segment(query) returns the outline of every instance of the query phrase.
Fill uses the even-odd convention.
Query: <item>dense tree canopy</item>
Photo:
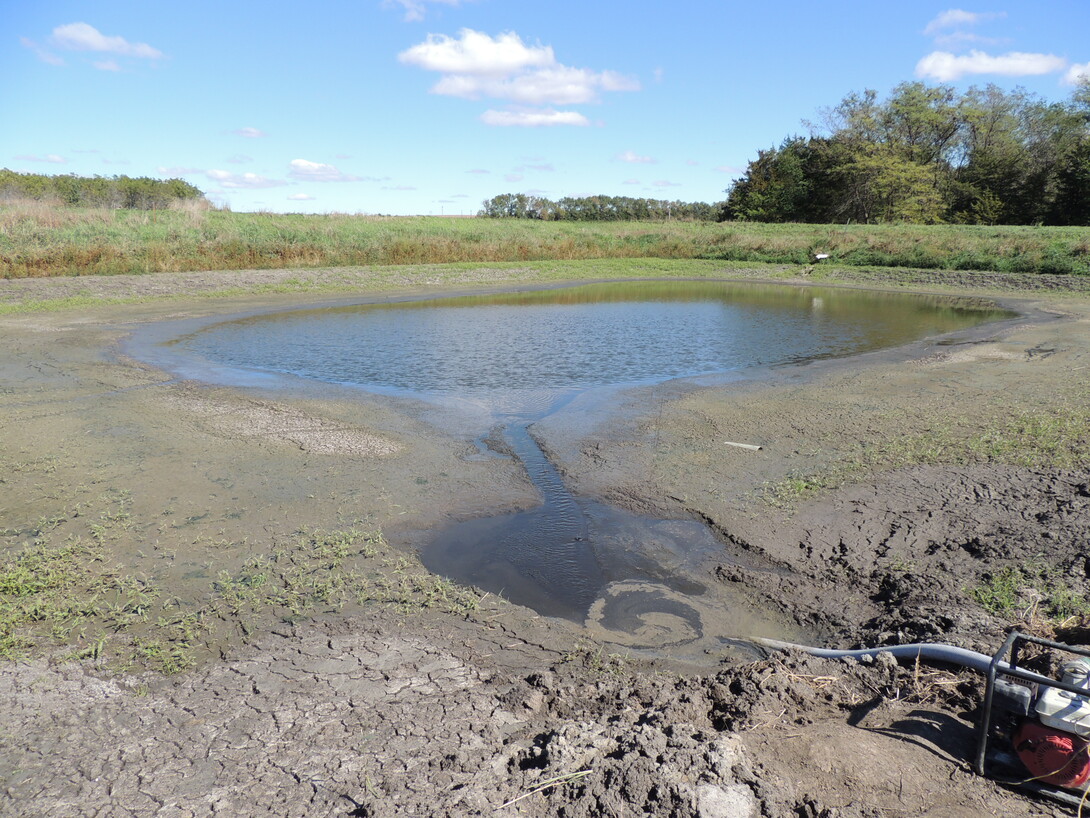
[[[6,169],[0,169],[0,200],[16,198],[39,200],[56,200],[66,205],[132,209],[154,209],[166,207],[179,200],[200,200],[204,194],[196,187],[181,179],[160,180],[147,177],[103,176],[85,177],[72,174],[51,176],[42,174],[20,173]]]
[[[719,218],[774,222],[878,222],[1090,225],[1090,83],[1083,82],[1067,103],[1048,103],[1021,90],[1008,92],[993,86],[970,89],[962,95],[949,86],[927,86],[919,82],[899,85],[884,102],[872,91],[848,95],[839,105],[823,113],[823,122],[810,137],[792,136],[778,146],[760,152],[730,189]]]
[[[498,195],[484,202],[478,215],[491,218],[520,218],[545,220],[598,221],[680,220],[688,221],[715,221],[721,206],[704,203],[695,203],[602,195],[586,197],[566,197],[555,201],[522,193]]]

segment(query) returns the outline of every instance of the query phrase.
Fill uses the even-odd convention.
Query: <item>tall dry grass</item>
[[[192,204],[166,210],[136,211],[65,208],[38,202],[0,202],[0,277],[16,277],[243,269],[634,258],[701,259],[807,265],[816,252],[831,254],[830,262],[842,265],[1090,275],[1090,239],[1085,228],[991,227],[889,225],[774,225],[750,223],[592,223],[414,217],[232,213]]]

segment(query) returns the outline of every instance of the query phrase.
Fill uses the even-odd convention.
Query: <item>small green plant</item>
[[[581,665],[592,674],[620,676],[627,672],[631,659],[626,655],[615,653],[606,653],[605,647],[580,640],[567,652],[563,655],[561,661]]]
[[[1066,579],[1054,568],[1039,560],[1034,560],[1018,565],[1005,566],[988,576],[984,582],[968,591],[970,597],[991,613],[1011,620],[1029,622],[1042,621],[1055,626],[1073,618],[1090,616],[1090,602],[1085,593],[1072,588]]]

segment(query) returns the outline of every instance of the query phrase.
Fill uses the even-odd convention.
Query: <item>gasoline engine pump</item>
[[[988,674],[976,767],[978,773],[1032,790],[1073,806],[1082,806],[1090,773],[1090,652],[1073,646],[1016,633],[1011,635],[992,661]],[[1028,642],[1078,656],[1062,663],[1059,680],[1053,680],[1019,667],[1019,652]],[[1010,661],[1002,661],[1009,652]]]

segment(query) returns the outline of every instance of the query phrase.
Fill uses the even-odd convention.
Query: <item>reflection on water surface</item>
[[[532,414],[542,403],[532,397],[608,385],[650,383],[675,378],[850,355],[967,327],[996,316],[984,311],[958,308],[939,298],[836,289],[728,283],[675,281],[610,283],[533,292],[361,305],[268,314],[214,325],[178,340],[186,349],[222,365],[258,369],[393,392],[426,396],[451,395],[485,402],[501,416]]]
[[[700,562],[723,557],[721,545],[699,522],[655,520],[573,496],[528,431],[528,425],[578,393],[594,388],[634,385],[856,354],[967,328],[1008,314],[964,307],[944,298],[838,289],[712,282],[640,282],[589,285],[531,292],[371,304],[266,314],[209,326],[173,342],[218,365],[279,373],[433,400],[456,398],[483,408],[480,433],[503,423],[506,443],[523,464],[543,499],[539,509],[454,524],[419,547],[429,569],[501,594],[546,614],[582,621],[597,638],[635,649],[722,653],[737,635],[785,636],[782,624],[747,605],[742,596],[699,578]]]

